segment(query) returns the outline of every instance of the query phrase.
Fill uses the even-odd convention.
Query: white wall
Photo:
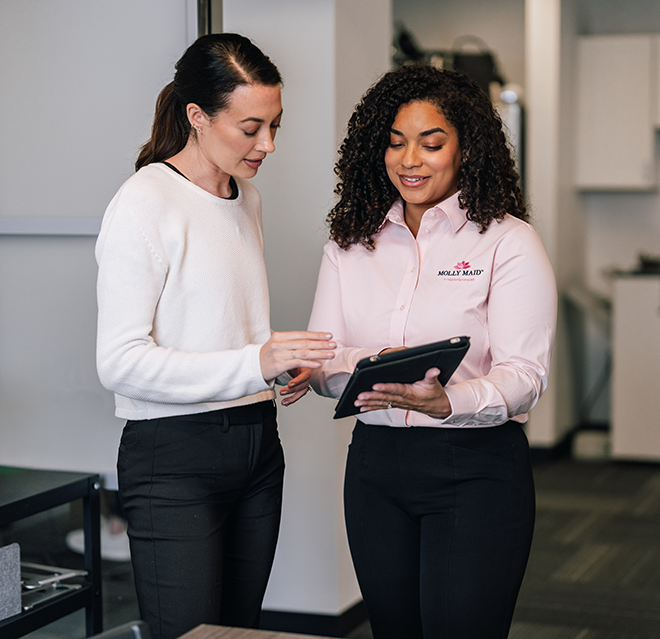
[[[0,71],[3,85],[0,106],[0,216],[100,216],[120,183],[131,174],[137,147],[144,142],[151,123],[155,95],[172,77],[174,64],[187,44],[186,0],[115,0],[108,2],[81,0],[4,0],[0,5]]]
[[[190,33],[190,0],[114,0],[110,2],[83,0],[2,0],[0,12],[0,229],[16,228],[18,220],[38,233],[47,233],[49,226],[40,218],[48,218],[56,229],[68,220],[99,220],[113,194],[130,173],[139,146],[147,139],[157,93],[173,76],[173,65],[188,44]],[[114,417],[113,398],[97,380],[94,358],[96,323],[94,236],[41,235],[0,235],[0,464],[100,472],[113,476],[122,422]]]
[[[525,90],[527,110],[527,195],[534,224],[541,234],[554,268],[560,297],[556,338],[549,387],[532,413],[528,431],[530,442],[537,447],[553,446],[573,427],[577,425],[580,383],[575,365],[575,344],[573,327],[569,323],[576,318],[568,314],[563,296],[569,284],[582,278],[584,233],[572,176],[572,146],[574,121],[572,103],[573,87],[571,69],[575,39],[572,29],[566,27],[573,22],[573,0],[525,0],[526,79]]]
[[[272,325],[281,331],[307,327],[323,246],[328,238],[324,220],[333,202],[335,153],[352,108],[366,89],[389,65],[391,34],[390,0],[277,0],[223,0],[224,31],[237,31],[251,37],[278,65],[284,78],[282,127],[276,140],[277,151],[263,165],[254,181],[262,193],[267,266],[271,291]],[[280,430],[287,462],[282,529],[274,567],[264,605],[265,609],[330,614],[342,612],[361,599],[350,560],[343,522],[342,489],[346,452],[354,419],[332,421],[333,401],[310,395],[301,403],[279,411]]]

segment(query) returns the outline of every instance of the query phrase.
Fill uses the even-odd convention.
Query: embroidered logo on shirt
[[[484,272],[483,269],[475,269],[471,268],[469,261],[459,261],[453,268],[452,270],[441,270],[438,272],[438,276],[455,281],[473,281],[475,277],[479,276]]]

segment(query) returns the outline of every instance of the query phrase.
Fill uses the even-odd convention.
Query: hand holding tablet
[[[398,383],[411,384],[424,378],[426,371],[432,368],[437,368],[441,371],[438,379],[443,386],[447,383],[462,360],[469,347],[469,337],[461,336],[442,341],[410,348],[392,351],[360,360],[357,365],[336,407],[334,418],[337,419],[359,413],[361,409],[354,405],[358,395],[362,392],[371,390],[375,383]]]

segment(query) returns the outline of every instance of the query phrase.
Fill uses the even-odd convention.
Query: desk
[[[10,523],[73,501],[82,498],[83,507],[85,546],[85,568],[88,574],[84,587],[42,604],[33,609],[0,621],[0,636],[4,639],[16,639],[83,607],[86,609],[86,631],[88,636],[102,632],[100,529],[99,475],[93,474],[26,469],[0,466],[0,527]]]
[[[324,639],[321,637],[315,636],[294,634],[241,628],[232,628],[223,626],[205,625],[201,625],[178,638],[181,639],[295,639]]]

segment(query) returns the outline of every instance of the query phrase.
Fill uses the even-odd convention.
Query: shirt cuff
[[[475,427],[483,427],[500,425],[508,420],[507,406],[485,406],[479,411],[479,400],[475,393],[472,385],[468,381],[444,388],[452,409],[451,415],[440,421],[438,425],[458,427],[466,426]]]

